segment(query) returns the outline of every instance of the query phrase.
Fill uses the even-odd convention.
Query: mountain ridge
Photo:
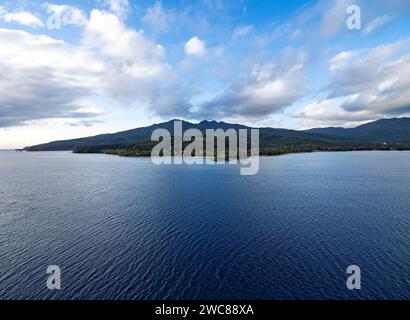
[[[334,127],[314,128],[304,131],[306,132],[335,135],[347,138],[358,137],[361,139],[376,142],[388,143],[397,142],[402,142],[405,140],[410,140],[410,118],[404,117],[400,118],[381,119],[357,126],[357,127],[352,128]]]
[[[367,123],[354,128],[330,127],[324,128],[314,128],[307,130],[296,130],[266,127],[258,128],[260,132],[260,146],[263,153],[269,154],[284,153],[298,151],[313,151],[318,150],[329,151],[401,149],[410,149],[410,118],[393,118],[391,119],[383,119]],[[157,129],[168,129],[172,135],[175,121],[181,121],[183,131],[193,128],[199,129],[204,134],[206,129],[221,129],[225,131],[229,129],[250,129],[257,128],[244,125],[212,120],[205,120],[195,123],[177,119],[173,119],[168,121],[147,126],[114,133],[103,134],[81,138],[55,141],[43,144],[26,147],[24,151],[72,151],[80,153],[116,153],[119,149],[123,154],[134,155],[147,155],[154,144],[150,140],[152,132]]]

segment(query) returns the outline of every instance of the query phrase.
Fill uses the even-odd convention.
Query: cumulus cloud
[[[283,60],[281,63],[271,63],[263,65],[255,65],[250,71],[238,80],[233,82],[222,94],[202,106],[202,112],[207,115],[219,116],[248,116],[252,118],[260,118],[283,110],[291,105],[295,102],[304,94],[305,85],[303,57],[292,57],[287,62]]]
[[[85,46],[104,59],[107,65],[103,87],[104,91],[112,97],[128,103],[136,101],[147,107],[149,112],[155,114],[166,115],[183,114],[189,106],[186,95],[178,75],[168,63],[164,62],[165,51],[162,46],[151,41],[144,35],[143,31],[137,31],[128,28],[113,14],[97,10],[93,10],[85,30],[83,42]]]
[[[323,100],[311,101],[296,116],[306,117],[307,121],[327,123],[362,121],[409,111],[409,69],[409,51],[405,52],[406,41],[367,50],[345,50],[333,55],[329,61],[329,78],[322,77],[314,60],[306,61],[303,56],[293,55],[272,60],[272,49],[262,36],[265,46],[258,46],[258,38],[251,38],[250,52],[236,54],[241,41],[229,41],[243,38],[253,31],[252,25],[240,25],[233,30],[217,24],[223,32],[207,44],[201,38],[210,35],[208,24],[195,23],[200,16],[194,7],[183,9],[165,9],[159,1],[147,9],[142,19],[143,26],[158,33],[183,29],[195,36],[185,43],[180,61],[176,61],[177,71],[167,61],[167,52],[163,46],[151,39],[141,30],[136,30],[126,26],[124,19],[130,11],[129,0],[97,0],[105,5],[104,10],[93,9],[88,17],[78,8],[64,5],[44,4],[46,9],[62,16],[62,25],[81,25],[82,38],[79,45],[74,46],[50,37],[9,30],[0,29],[0,41],[2,48],[0,54],[0,127],[26,123],[33,120],[53,118],[78,118],[78,121],[62,120],[67,123],[83,126],[98,124],[94,120],[84,119],[96,116],[99,112],[91,101],[98,95],[119,101],[121,106],[144,107],[148,115],[158,115],[163,117],[220,118],[240,117],[259,120],[278,113],[295,104],[306,92],[306,70],[328,83]],[[292,40],[303,41],[304,49],[309,52],[319,47],[320,56],[311,55],[322,63],[332,50],[325,48],[328,42],[321,46],[310,46],[309,37],[321,40],[349,31],[345,27],[347,0],[319,0],[311,7],[303,7],[291,21],[277,28],[276,37],[286,36],[286,41]],[[362,35],[370,34],[395,17],[398,11],[406,8],[402,0],[397,0],[382,14],[369,0],[358,0],[359,5],[365,7],[363,23],[368,21]],[[206,1],[201,5],[209,5],[216,9],[222,1]],[[4,18],[7,12],[0,7],[0,17]],[[223,73],[223,89],[219,78],[214,79]]]
[[[104,4],[109,7],[110,12],[117,16],[118,18],[122,19],[126,17],[130,11],[131,7],[128,0],[103,0]]]
[[[127,28],[119,18],[112,13],[94,9],[85,22],[81,46],[71,46],[63,41],[42,35],[34,35],[21,31],[0,29],[0,41],[2,48],[0,55],[0,126],[4,127],[23,124],[33,120],[56,118],[86,118],[99,115],[99,110],[91,103],[92,97],[98,95],[120,101],[123,106],[137,106],[146,110],[148,114],[168,116],[180,115],[188,112],[191,107],[189,102],[190,92],[185,89],[177,72],[164,61],[165,51],[163,47],[148,39],[143,32]]]
[[[188,55],[197,56],[199,57],[204,55],[206,51],[206,47],[204,42],[197,37],[193,37],[188,41],[186,42],[185,47],[185,53]]]
[[[306,105],[303,109],[293,113],[292,117],[303,119],[303,125],[307,128],[329,126],[341,126],[348,127],[355,123],[357,125],[358,122],[366,122],[377,119],[382,118],[384,115],[376,115],[371,113],[366,110],[348,111],[344,110],[341,105],[345,99],[341,99],[336,98],[332,99],[324,99],[315,101]]]
[[[349,59],[349,63],[341,65],[333,70],[330,88],[332,92],[331,97],[352,96],[352,98],[345,102],[342,107],[348,111],[361,110],[365,109],[393,114],[407,110],[410,106],[410,93],[408,89],[410,85],[410,55],[402,55],[396,58],[395,54],[400,54],[401,49],[407,50],[409,46],[409,40],[381,46],[368,50],[359,50],[351,53],[351,56],[345,59]]]
[[[163,47],[154,43],[147,39],[142,31],[137,31],[126,28],[122,22],[113,14],[98,10],[93,10],[84,32],[83,43],[87,47],[96,49],[104,55],[115,59],[131,67],[136,64],[141,65],[140,68],[147,64],[147,70],[143,70],[139,73],[140,77],[154,75],[158,72],[161,65],[156,63],[164,56],[164,51]],[[149,73],[144,75],[145,72]]]
[[[93,91],[99,82],[98,77],[103,67],[100,63],[88,55],[68,45],[62,41],[56,40],[46,36],[31,35],[22,31],[0,29],[0,41],[2,48],[0,55],[0,126],[3,127],[22,124],[27,121],[31,120],[51,118],[83,118],[95,116],[95,112],[89,110],[91,104],[87,98]]]
[[[388,116],[396,116],[410,112],[410,53],[410,40],[404,40],[394,43],[381,46],[371,49],[341,52],[330,60],[329,65],[331,77],[328,89],[331,93],[326,99],[312,103],[305,107],[298,115],[309,119],[324,122],[337,122],[372,120]]]
[[[36,28],[39,27],[43,27],[44,25],[40,18],[30,12],[24,11],[12,12],[8,12],[5,8],[0,6],[0,19],[8,23],[16,23],[27,26]]]

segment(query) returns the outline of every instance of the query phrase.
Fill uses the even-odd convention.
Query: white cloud
[[[383,15],[385,16],[377,17],[371,21],[367,24],[365,29],[363,30],[363,34],[366,35],[370,34],[371,33],[375,30],[381,27],[387,23],[391,20],[391,17],[388,15]]]
[[[402,51],[409,53],[410,41],[408,40],[381,46],[368,50],[358,50],[351,53],[349,63],[342,65],[338,68],[333,70],[332,76],[329,88],[332,92],[331,96],[336,97],[354,95],[355,98],[347,102],[342,106],[346,110],[363,110],[368,109],[377,112],[384,112],[393,114],[410,107],[408,89],[410,86],[410,55],[403,54]]]
[[[174,21],[174,14],[171,12],[166,12],[162,6],[161,2],[156,2],[153,6],[147,9],[145,15],[142,19],[142,22],[151,28],[156,32],[159,33],[167,31],[171,22]]]
[[[251,25],[244,25],[246,26],[242,26],[238,27],[233,31],[232,38],[233,39],[235,40],[243,37],[247,35],[253,30],[253,26]]]
[[[33,35],[20,31],[0,29],[0,42],[2,46],[0,53],[0,127],[20,125],[33,120],[64,118],[85,118],[99,115],[98,107],[91,103],[92,97],[100,95],[104,98],[116,99],[124,106],[137,106],[152,115],[172,116],[187,113],[191,106],[189,100],[190,92],[185,89],[177,72],[164,61],[165,51],[162,46],[146,38],[143,32],[127,28],[117,16],[105,11],[93,10],[85,25],[81,46],[71,46],[61,40],[42,35]]]
[[[92,127],[95,125],[101,124],[105,122],[104,121],[98,120],[81,120],[81,121],[66,123],[68,125],[72,127],[81,127],[79,126],[88,127],[86,128]]]
[[[165,53],[164,48],[146,38],[143,32],[129,29],[113,14],[97,10],[93,10],[85,30],[83,45],[94,51],[96,55],[100,55],[107,65],[107,71],[104,77],[104,91],[112,97],[130,103],[137,101],[141,105],[145,106],[150,113],[154,114],[169,115],[180,114],[186,111],[189,106],[178,75],[171,66],[163,61]]]
[[[0,20],[1,18],[4,22],[11,23],[15,23],[36,28],[39,27],[43,27],[44,25],[40,18],[31,13],[26,11],[12,12],[7,12],[5,8],[4,7],[0,7]]]
[[[362,20],[362,24],[370,21],[362,30],[362,35],[367,35],[388,22],[393,19],[406,14],[410,11],[410,2],[406,0],[378,1],[370,0],[357,0],[353,1],[349,0],[317,0],[311,5],[305,6],[297,12],[295,16],[282,24],[276,26],[275,30],[270,34],[265,36],[265,42],[277,40],[279,38],[294,40],[298,40],[302,39],[306,42],[318,43],[318,42],[342,35],[348,36],[355,33],[346,27],[346,20],[348,16],[346,9],[353,4],[357,5],[361,8]]]
[[[351,0],[345,0],[323,1],[318,3],[318,7],[324,8],[321,23],[319,27],[321,34],[325,37],[331,37],[337,34],[342,30],[346,30],[346,18],[347,20],[346,9],[352,4]]]
[[[305,86],[303,56],[299,57],[292,55],[292,57],[283,57],[281,64],[274,63],[270,63],[263,65],[254,65],[251,70],[240,79],[234,82],[219,96],[202,106],[202,114],[221,117],[247,116],[251,118],[262,118],[268,115],[282,111],[293,104],[304,94]]]
[[[0,52],[0,127],[19,125],[31,120],[53,118],[83,118],[95,116],[96,112],[89,112],[91,104],[88,98],[98,86],[100,74],[103,68],[102,64],[94,59],[86,52],[67,45],[65,42],[42,35],[34,35],[21,31],[0,29],[0,43],[3,43]]]
[[[344,51],[334,56],[330,61],[330,70],[333,71],[337,70],[338,69],[343,68],[347,66],[350,60],[353,56],[353,53],[350,51]]]
[[[197,37],[195,36],[196,37],[192,37],[185,45],[185,53],[189,55],[198,56],[202,56],[204,55],[206,51],[206,47],[204,42]]]
[[[126,17],[130,11],[131,7],[128,0],[103,0],[105,4],[109,7],[110,12],[117,16],[118,18],[122,19]]]
[[[110,57],[116,66],[121,66],[122,70],[129,74],[131,74],[135,77],[148,79],[163,76],[165,71],[169,68],[166,64],[162,64],[160,60],[164,57],[164,48],[160,45],[154,43],[147,39],[142,31],[137,31],[126,28],[116,16],[110,13],[97,10],[93,10],[90,15],[90,19],[86,27],[83,41],[84,45],[92,49],[97,49],[96,53],[102,53],[105,57]]]
[[[360,110],[352,112],[347,111],[341,108],[341,104],[347,99],[343,98],[336,98],[334,99],[326,99],[315,101],[306,105],[306,106],[292,115],[294,117],[303,119],[303,126],[306,128],[333,126],[340,126],[347,127],[352,126],[352,124],[358,125],[358,123],[370,121],[382,117],[382,115],[376,115],[364,110]]]
[[[347,122],[371,120],[388,116],[400,116],[410,112],[410,53],[410,40],[405,40],[371,49],[342,52],[331,59],[328,67],[331,72],[331,78],[328,87],[330,94],[326,99],[314,102],[308,105],[299,113],[299,117],[305,117],[308,121],[319,122],[324,124],[337,123],[343,124]]]

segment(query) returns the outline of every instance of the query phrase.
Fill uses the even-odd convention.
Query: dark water
[[[410,152],[315,153],[262,158],[258,176],[240,176],[238,167],[230,165],[154,166],[149,159],[122,158],[102,155],[76,155],[68,153],[20,153],[2,151],[0,157],[0,298],[13,299],[332,299],[410,299]],[[353,264],[360,265],[362,272],[362,291],[351,291],[346,288],[346,267]],[[62,291],[51,291],[46,288],[47,265],[59,265],[62,270]]]

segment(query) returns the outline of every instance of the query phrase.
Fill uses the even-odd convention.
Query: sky
[[[297,129],[331,126],[351,127],[382,118],[410,116],[410,0],[312,0],[308,1],[220,0],[167,0],[159,1],[137,0],[13,0],[0,0],[0,149],[17,148],[46,142],[120,131],[178,118],[190,121],[213,120],[242,123],[247,125]]]

